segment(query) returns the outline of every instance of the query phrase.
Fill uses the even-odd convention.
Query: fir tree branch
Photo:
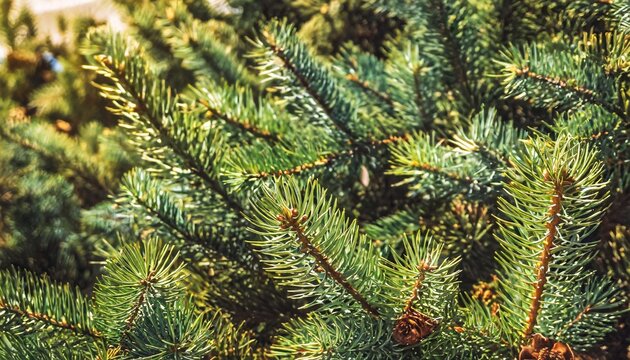
[[[362,308],[374,317],[380,317],[379,311],[373,306],[352,286],[344,275],[337,271],[326,256],[322,254],[318,248],[312,244],[311,240],[306,235],[303,228],[302,223],[308,219],[305,217],[300,217],[297,211],[287,210],[282,214],[278,214],[278,218],[281,219],[281,228],[288,228],[295,232],[297,239],[301,245],[301,251],[310,255],[316,259],[318,265],[322,267],[327,274],[332,277],[333,280],[339,284],[360,304]]]
[[[12,306],[9,304],[5,303],[0,300],[0,310],[7,311],[21,317],[30,319],[47,324],[59,329],[68,330],[77,335],[86,336],[96,339],[100,339],[102,336],[96,329],[88,328],[80,329],[75,325],[63,320],[58,320],[43,313],[32,312],[27,309],[22,309],[17,306]]]
[[[573,181],[565,171],[561,176],[551,179],[548,174],[544,180],[554,182],[550,208],[548,215],[549,219],[545,225],[547,232],[543,242],[543,248],[538,263],[536,267],[537,271],[534,291],[531,300],[529,312],[525,328],[523,334],[523,338],[529,338],[536,324],[537,318],[540,308],[543,289],[547,281],[547,274],[551,257],[551,251],[554,246],[554,242],[559,233],[557,228],[561,220],[560,215],[562,211],[562,205],[565,188],[572,185]]]
[[[219,109],[212,106],[209,102],[204,99],[197,100],[208,110],[207,116],[210,118],[217,118],[234,127],[258,137],[271,142],[276,142],[280,141],[278,135],[272,133],[268,130],[259,128],[246,119],[236,119],[223,112]]]
[[[159,134],[161,140],[181,158],[193,174],[200,178],[206,184],[217,194],[218,194],[231,209],[237,213],[242,213],[244,208],[232,197],[228,194],[226,190],[218,180],[210,176],[205,170],[204,166],[173,137],[169,129],[163,126],[162,122],[157,116],[160,111],[165,111],[167,116],[172,109],[151,109],[147,99],[147,95],[143,91],[151,90],[144,87],[139,88],[134,84],[130,82],[129,75],[135,80],[135,76],[147,76],[147,72],[144,69],[144,64],[140,62],[131,63],[129,59],[125,58],[120,62],[115,64],[110,57],[103,55],[98,55],[94,58],[107,73],[106,75],[115,81],[118,82],[133,102],[133,111],[147,120],[150,124]],[[160,91],[161,95],[170,96],[170,89],[165,88],[163,84],[157,84],[158,88],[165,91]],[[133,70],[128,75],[125,69],[127,65],[133,66]],[[106,89],[101,86],[102,91]]]
[[[561,88],[574,94],[581,99],[588,102],[602,107],[608,111],[615,114],[621,118],[621,119],[628,120],[628,116],[622,108],[609,103],[595,93],[596,92],[583,86],[573,85],[569,85],[566,80],[564,80],[558,77],[551,77],[531,71],[529,67],[526,66],[521,68],[516,68],[513,70],[516,76],[521,78],[530,79],[549,86]]]
[[[267,73],[282,69],[288,72],[298,85],[314,102],[316,107],[320,109],[325,117],[339,130],[348,141],[352,142],[358,137],[350,127],[354,110],[352,104],[345,99],[338,89],[338,85],[322,66],[313,61],[304,44],[297,39],[294,28],[278,21],[272,23],[262,31],[262,40],[259,46],[268,48],[271,55],[282,64],[278,65],[276,61],[266,64],[262,64],[261,69],[271,68],[262,72]],[[268,62],[274,59],[267,59]]]
[[[123,344],[133,329],[134,325],[142,307],[146,304],[146,297],[149,290],[154,277],[156,273],[155,270],[151,270],[146,277],[140,280],[139,282],[143,287],[139,293],[138,297],[133,306],[128,316],[124,321],[125,327],[121,334],[121,338],[120,343]]]
[[[346,75],[346,79],[360,88],[365,92],[373,96],[386,104],[393,109],[394,103],[389,95],[378,90],[373,87],[366,81],[361,80],[356,74],[351,73]]]
[[[433,0],[431,3],[433,9],[435,9],[436,15],[435,19],[438,31],[445,40],[445,45],[449,59],[452,65],[455,75],[455,81],[465,99],[472,102],[472,88],[471,88],[467,73],[467,66],[461,52],[461,45],[449,28],[449,15],[447,11],[443,0]]]
[[[343,159],[366,154],[383,146],[405,141],[409,139],[409,135],[405,134],[406,135],[394,135],[384,139],[375,140],[368,143],[362,142],[357,144],[349,149],[325,155],[312,162],[303,163],[292,168],[281,169],[268,171],[262,171],[249,176],[258,179],[262,179],[270,177],[277,177],[295,175],[303,173],[308,171],[312,171],[321,167],[334,165],[334,163]]]

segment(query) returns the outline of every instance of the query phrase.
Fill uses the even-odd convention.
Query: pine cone
[[[519,360],[574,360],[575,356],[569,345],[546,338],[540,334],[534,334],[530,345],[523,346],[519,355]]]
[[[401,345],[406,346],[414,345],[418,343],[433,332],[437,326],[437,322],[433,319],[413,309],[408,309],[396,322],[393,331],[393,337],[396,342]]]

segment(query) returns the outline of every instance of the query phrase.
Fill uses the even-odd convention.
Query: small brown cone
[[[434,331],[438,324],[435,320],[413,309],[408,309],[396,322],[393,331],[393,337],[394,341],[403,346],[410,346],[418,343]]]

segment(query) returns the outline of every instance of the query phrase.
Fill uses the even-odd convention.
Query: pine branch
[[[397,136],[395,135],[388,138],[379,140],[374,140],[367,144],[356,145],[349,149],[338,152],[327,154],[312,162],[303,163],[292,168],[272,170],[270,172],[262,171],[255,174],[250,174],[249,176],[254,178],[261,179],[272,177],[288,176],[301,174],[315,170],[321,167],[328,167],[333,166],[335,162],[350,158],[368,154],[382,147],[397,143],[406,141],[409,137],[408,135]]]
[[[29,272],[12,269],[0,271],[0,323],[0,327],[10,331],[17,336],[28,336],[30,332],[43,333],[58,331],[89,339],[91,341],[97,341],[103,336],[93,322],[91,305],[77,289],[71,289],[69,285],[62,285],[51,282],[47,277],[39,277]]]
[[[96,320],[102,330],[105,337],[110,341],[118,343],[124,348],[128,347],[129,334],[133,331],[141,318],[151,315],[143,310],[157,300],[170,302],[183,294],[182,281],[182,265],[177,265],[177,256],[172,246],[163,245],[154,239],[149,239],[140,244],[125,245],[118,255],[106,263],[104,277],[97,283],[95,291]]]
[[[497,260],[501,267],[499,274],[500,286],[501,321],[508,330],[506,334],[515,345],[523,342],[531,335],[557,322],[562,313],[552,313],[548,307],[558,293],[569,292],[574,283],[590,275],[585,268],[594,255],[593,250],[594,242],[584,240],[596,227],[605,208],[605,183],[601,181],[602,165],[596,159],[598,154],[587,146],[581,145],[572,138],[562,135],[554,142],[540,135],[526,143],[524,151],[513,159],[513,167],[509,169],[505,185],[507,196],[499,199],[499,208],[503,215],[499,220],[498,239],[502,248],[497,255]]]
[[[97,85],[103,96],[112,100],[115,107],[112,111],[128,118],[132,129],[140,127],[142,141],[146,139],[142,122],[144,121],[158,134],[148,136],[155,136],[159,146],[167,146],[178,156],[185,165],[185,169],[190,171],[212,189],[235,213],[241,213],[243,208],[226,190],[213,172],[220,149],[218,142],[206,143],[209,139],[218,140],[218,134],[201,134],[192,127],[196,121],[195,114],[186,113],[177,109],[171,90],[165,84],[152,78],[142,58],[138,56],[132,58],[126,55],[125,49],[130,45],[118,36],[112,35],[106,46],[112,55],[103,55],[101,49],[86,51],[86,55],[92,53],[97,65],[86,67],[111,80],[122,90],[106,85]],[[201,143],[191,142],[187,132],[196,133],[198,137],[206,135]],[[177,129],[173,125],[178,123],[183,126]],[[94,39],[100,34],[93,34]]]
[[[320,115],[324,118],[324,122],[329,122],[350,142],[357,140],[359,136],[355,128],[356,110],[351,102],[344,98],[335,79],[330,76],[325,68],[313,60],[305,45],[297,39],[294,28],[284,22],[274,21],[263,30],[261,38],[256,44],[260,51],[256,55],[259,59],[259,70],[271,79],[284,81],[279,88],[285,95],[292,98],[297,106],[301,108],[305,115],[311,117]]]
[[[289,297],[308,300],[307,307],[315,307],[321,310],[358,305],[367,313],[378,318],[380,311],[373,302],[378,293],[375,276],[372,270],[378,260],[374,249],[359,232],[355,221],[350,223],[331,200],[326,199],[325,193],[315,181],[309,181],[305,188],[301,189],[293,179],[285,180],[277,180],[274,189],[265,188],[264,195],[254,201],[255,208],[253,217],[250,221],[254,227],[253,232],[263,236],[264,240],[252,242],[261,253],[266,270],[276,279],[278,284],[289,287]],[[328,275],[322,277],[319,273]]]
[[[281,109],[278,109],[272,105],[269,99],[263,98],[255,99],[251,91],[245,88],[234,86],[225,86],[218,89],[198,88],[193,88],[197,101],[207,109],[207,117],[216,118],[227,124],[244,132],[273,143],[279,142],[282,136],[290,131],[289,120],[281,115]]]
[[[544,180],[553,182],[553,189],[551,195],[551,205],[547,215],[548,219],[545,225],[547,232],[543,241],[543,245],[536,268],[539,269],[537,271],[533,295],[531,296],[529,313],[523,335],[524,338],[529,338],[532,334],[541,305],[541,299],[547,279],[551,257],[551,251],[555,244],[558,233],[557,228],[561,221],[560,215],[563,210],[562,207],[566,189],[572,185],[574,180],[565,172],[563,172],[552,179],[549,174],[543,174]]]
[[[347,278],[333,267],[326,256],[322,254],[320,249],[313,245],[311,240],[305,235],[305,231],[302,224],[308,219],[303,217],[298,220],[298,216],[297,211],[289,211],[288,209],[282,214],[278,214],[280,221],[280,227],[284,229],[291,229],[294,233],[301,245],[300,251],[305,253],[314,257],[317,263],[332,279],[343,287],[361,306],[368,313],[375,317],[379,317],[380,315],[377,309],[370,304],[348,281]]]

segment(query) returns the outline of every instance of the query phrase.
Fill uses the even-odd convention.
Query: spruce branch
[[[116,258],[108,260],[103,278],[98,282],[95,290],[96,320],[104,335],[109,341],[120,343],[123,348],[128,347],[128,336],[135,328],[139,320],[143,317],[152,315],[146,312],[146,307],[158,300],[173,301],[183,294],[182,281],[183,274],[182,270],[183,266],[177,263],[177,255],[172,246],[164,245],[155,239],[149,239],[140,244],[125,245]]]
[[[565,189],[569,187],[573,184],[573,180],[564,170],[553,180],[547,173],[543,174],[544,181],[553,181],[553,186],[551,196],[551,205],[547,214],[548,218],[545,224],[547,231],[543,241],[542,248],[537,265],[537,269],[534,291],[532,296],[526,324],[523,334],[524,338],[529,338],[535,326],[541,304],[543,289],[547,281],[547,274],[551,257],[551,252],[558,235],[558,230],[557,228],[561,221],[560,214],[563,210],[562,207],[565,194]]]
[[[591,273],[583,269],[593,257],[594,242],[584,240],[596,227],[605,208],[606,195],[604,191],[607,184],[601,180],[602,164],[597,161],[597,152],[563,134],[555,142],[541,135],[526,143],[524,151],[512,160],[515,166],[508,170],[505,190],[508,195],[499,199],[499,207],[501,214],[497,236],[501,246],[496,258],[501,267],[499,275],[500,289],[501,318],[513,343],[522,343],[539,329],[544,329],[551,322],[556,322],[561,314],[549,312],[548,305],[553,303],[555,294],[562,292]]]
[[[459,262],[459,258],[451,259],[442,259],[443,244],[441,244],[429,234],[424,235],[419,232],[411,237],[403,236],[401,243],[401,254],[392,251],[392,260],[382,259],[381,267],[385,273],[386,285],[385,298],[388,315],[397,317],[405,314],[412,310],[417,311],[446,323],[452,318],[453,302],[457,293],[457,278],[459,271],[455,270]]]
[[[279,90],[292,100],[298,107],[302,107],[302,115],[313,117],[313,121],[332,124],[336,129],[348,141],[352,142],[359,139],[360,135],[356,130],[356,110],[351,102],[344,98],[337,82],[324,67],[314,61],[303,43],[298,40],[294,28],[285,22],[273,21],[263,29],[261,38],[254,44],[261,50],[253,55],[259,59],[259,71],[271,80],[279,80],[283,82],[278,85]],[[318,120],[317,116],[323,118]]]
[[[273,170],[269,172],[263,171],[250,175],[252,177],[260,179],[271,177],[287,176],[301,174],[322,167],[327,167],[333,165],[335,162],[354,157],[368,154],[383,147],[400,142],[406,141],[409,137],[406,135],[398,136],[394,135],[387,138],[370,141],[369,143],[365,144],[356,145],[349,149],[327,154],[312,162],[303,163],[292,168]]]
[[[150,216],[155,218],[188,245],[197,244],[209,259],[218,256],[223,256],[245,267],[249,267],[252,260],[245,247],[232,241],[224,241],[220,233],[215,233],[210,229],[195,223],[187,212],[180,208],[175,199],[158,180],[152,178],[146,171],[136,168],[124,176],[122,180],[122,190],[133,199],[132,202],[142,207]],[[214,254],[207,251],[212,250]]]
[[[440,35],[445,41],[445,48],[447,56],[451,63],[455,77],[455,84],[460,91],[463,97],[472,103],[473,98],[472,93],[472,89],[470,81],[468,77],[468,65],[465,60],[462,50],[460,42],[452,31],[452,27],[449,21],[449,15],[444,0],[432,0],[429,5],[435,12],[435,17],[431,17],[431,20],[434,21]]]
[[[459,150],[465,153],[475,153],[480,154],[481,158],[497,169],[505,168],[509,166],[509,156],[513,152],[514,148],[519,146],[519,141],[525,139],[526,135],[525,131],[515,128],[511,122],[506,122],[500,121],[494,108],[483,109],[472,118],[469,128],[460,127],[450,142]]]
[[[111,183],[113,179],[108,179],[109,175],[104,173],[104,169],[100,168],[90,157],[86,155],[78,142],[64,134],[60,134],[44,123],[35,122],[24,124],[7,122],[5,125],[0,127],[0,137],[36,153],[52,163],[70,170],[74,176],[80,178],[94,190],[98,193],[99,197],[104,198],[112,193]],[[9,102],[3,102],[0,106],[0,112],[4,117],[9,118],[8,113],[13,105]]]
[[[187,171],[191,172],[206,184],[236,213],[240,213],[244,210],[237,200],[230,196],[218,178],[216,167],[221,155],[220,134],[216,132],[200,133],[197,114],[177,109],[177,105],[170,88],[161,81],[156,81],[151,77],[146,64],[141,56],[130,57],[127,53],[130,44],[118,35],[106,35],[105,49],[86,49],[85,53],[92,56],[97,65],[86,67],[112,81],[116,85],[95,84],[103,96],[111,100],[114,107],[110,110],[127,118],[130,131],[139,138],[139,146],[145,146],[147,136],[155,142],[154,146],[167,146],[177,155]],[[103,35],[96,33],[91,36],[96,41],[102,41],[99,37]],[[147,134],[144,125],[149,126],[153,131]],[[105,56],[103,52],[111,54]]]
[[[317,265],[321,267],[332,279],[343,287],[361,306],[366,311],[373,316],[378,317],[380,315],[377,309],[368,303],[366,299],[350,284],[346,277],[333,267],[329,260],[317,247],[313,245],[311,240],[305,234],[305,230],[302,225],[309,219],[305,217],[298,219],[298,212],[294,209],[283,209],[285,213],[277,215],[280,222],[280,227],[284,229],[289,229],[293,231],[301,245],[300,251],[310,255],[315,258]]]
[[[386,69],[387,86],[394,101],[396,114],[400,117],[404,118],[406,123],[416,129],[427,130],[439,113],[438,100],[435,95],[445,90],[440,83],[442,78],[434,67],[429,66],[429,60],[422,57],[423,52],[419,44],[409,41],[402,41],[389,52],[389,59]]]
[[[238,86],[224,86],[217,89],[210,89],[206,87],[198,87],[192,89],[196,96],[195,100],[207,109],[206,115],[210,118],[216,118],[237,129],[273,143],[279,142],[283,135],[290,131],[290,120],[282,115],[282,110],[273,105],[268,98],[255,98],[252,92],[246,88]]]
[[[380,320],[361,314],[350,314],[342,316],[327,316],[317,313],[311,313],[308,318],[295,320],[285,325],[270,348],[265,354],[272,358],[292,358],[297,357],[301,359],[346,358],[376,358],[389,359],[401,356],[400,349],[394,347],[389,339],[391,330],[388,322]]]
[[[367,313],[375,317],[380,317],[380,312],[373,302],[378,293],[373,271],[376,269],[378,258],[374,248],[358,232],[356,222],[349,222],[333,201],[326,199],[326,194],[315,181],[309,181],[304,189],[300,188],[294,179],[278,180],[273,189],[265,188],[262,196],[254,201],[255,208],[251,222],[254,227],[252,231],[264,237],[262,241],[250,241],[260,252],[267,272],[277,279],[277,284],[289,287],[289,296],[309,300],[308,307],[335,308],[357,305]]]
[[[450,196],[457,193],[466,193],[470,195],[496,190],[493,186],[494,178],[493,174],[494,170],[477,157],[466,156],[455,149],[434,140],[433,135],[419,134],[412,137],[409,141],[395,144],[391,148],[392,160],[392,169],[388,171],[389,174],[403,176],[403,180],[398,185],[410,184],[411,190],[415,193],[428,193],[433,197],[439,198]]]
[[[506,94],[517,99],[531,99],[536,105],[566,109],[578,105],[591,104],[599,106],[618,116],[625,121],[629,120],[628,113],[624,109],[619,93],[618,86],[613,79],[607,76],[598,61],[594,61],[593,57],[579,49],[567,47],[546,48],[542,46],[530,45],[522,49],[512,48],[503,53],[503,59],[496,62],[503,67],[501,76],[505,87]]]
[[[157,301],[147,305],[148,316],[144,316],[127,336],[130,343],[136,344],[129,349],[128,356],[132,358],[184,358],[188,359],[201,358],[208,355],[216,344],[221,342],[225,339],[218,339],[212,342],[212,335],[220,336],[224,334],[213,334],[210,328],[210,323],[205,322],[204,316],[195,313],[195,309],[182,301],[178,301],[174,303]]]
[[[394,107],[394,102],[389,95],[385,93],[378,90],[373,86],[368,81],[360,79],[356,74],[351,73],[346,75],[346,79],[353,84],[357,86],[362,90],[368,94],[378,99],[387,105],[392,108]]]
[[[625,112],[619,107],[608,103],[601,97],[592,90],[583,86],[575,85],[569,85],[567,81],[557,77],[551,77],[531,71],[529,67],[513,69],[514,73],[517,78],[530,79],[550,87],[557,87],[574,94],[579,98],[585,101],[601,106],[611,113],[615,113],[622,118],[626,118]]]
[[[161,26],[164,39],[170,45],[174,57],[180,59],[182,68],[192,71],[196,76],[198,84],[209,81],[219,86],[226,84],[240,84],[247,87],[256,93],[259,93],[259,81],[238,61],[231,48],[217,41],[217,30],[213,28],[219,26],[217,22],[203,22],[193,18],[185,9],[179,7],[174,10],[175,14],[173,19],[164,19],[165,25]]]
[[[92,307],[88,300],[77,289],[73,289],[67,284],[63,285],[55,283],[45,277],[40,277],[26,271],[22,271],[12,268],[0,272],[0,327],[10,331],[14,334],[20,336],[27,336],[31,332],[60,331],[80,337],[84,337],[92,341],[101,339],[102,335],[92,320]]]

